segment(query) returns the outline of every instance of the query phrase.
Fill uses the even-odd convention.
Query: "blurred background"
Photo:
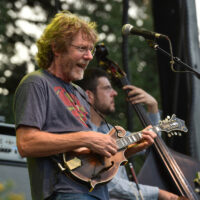
[[[163,135],[164,140],[169,147],[179,152],[190,156],[197,160],[200,160],[200,148],[198,144],[200,140],[199,126],[200,112],[200,88],[199,80],[196,75],[188,72],[183,73],[178,71],[189,71],[179,63],[174,65],[176,72],[171,70],[170,63],[170,58],[159,51],[153,49],[143,37],[131,35],[123,38],[121,31],[123,24],[128,23],[139,28],[161,33],[167,35],[170,39],[172,43],[173,55],[189,65],[191,68],[200,72],[199,29],[200,20],[198,11],[200,7],[198,0],[171,0],[167,1],[151,0],[69,0],[46,0],[42,1],[36,0],[0,0],[0,119],[2,126],[0,142],[1,154],[5,157],[0,157],[0,161],[6,165],[13,161],[19,167],[26,171],[26,163],[24,159],[20,158],[14,144],[4,143],[11,140],[15,137],[13,112],[12,108],[13,102],[13,96],[18,83],[25,74],[33,71],[38,68],[35,62],[34,57],[37,51],[35,43],[40,36],[46,25],[57,12],[63,10],[68,10],[88,20],[96,22],[100,40],[99,42],[103,42],[108,51],[108,58],[117,63],[121,69],[125,71],[130,83],[142,88],[156,98],[159,104],[159,108],[163,119],[168,115],[176,114],[180,118],[184,120],[189,130],[189,134],[169,139]],[[115,87],[120,95],[116,98],[117,112],[107,120],[114,125],[119,125],[131,131],[139,131],[142,127],[141,123],[136,113],[126,104],[125,95],[116,83]],[[168,41],[166,41],[157,40],[159,47],[170,53]],[[4,159],[7,154],[11,146],[13,154],[8,160]],[[89,67],[98,66],[95,59],[91,62]],[[0,183],[1,181],[1,171],[0,173]]]

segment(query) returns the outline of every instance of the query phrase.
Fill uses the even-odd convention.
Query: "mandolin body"
[[[63,154],[63,159],[68,172],[72,177],[88,184],[91,188],[95,188],[95,185],[109,182],[114,176],[117,172],[120,165],[125,162],[127,161],[124,155],[125,149],[122,150],[119,150],[116,154],[109,158],[101,156],[101,155],[95,153],[83,151],[83,153],[70,152]],[[126,135],[126,131],[121,127],[119,126],[114,127],[119,131],[118,134],[114,128],[108,133],[112,137],[116,140],[125,136]]]

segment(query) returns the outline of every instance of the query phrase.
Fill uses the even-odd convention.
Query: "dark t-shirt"
[[[45,70],[40,69],[24,77],[17,88],[14,101],[14,111],[16,128],[20,125],[25,125],[38,128],[43,131],[54,133],[61,133],[59,134],[70,132],[84,131],[91,130],[89,115],[89,106],[85,99],[80,94],[85,95],[82,89],[78,86],[66,83],[60,79],[52,75]],[[29,156],[28,161],[28,166],[31,185],[32,196],[33,200],[40,200],[49,197],[53,192],[78,193],[87,193],[100,199],[104,200],[108,199],[107,185],[97,185],[92,192],[88,192],[88,186],[70,178],[60,171],[50,157],[30,158]]]

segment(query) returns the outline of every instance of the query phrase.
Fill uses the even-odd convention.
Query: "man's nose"
[[[88,60],[92,60],[93,58],[92,52],[88,49],[86,53],[85,51],[84,58]]]
[[[112,92],[113,96],[117,96],[118,95],[117,91],[113,89]]]

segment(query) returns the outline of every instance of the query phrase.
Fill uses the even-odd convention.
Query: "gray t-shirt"
[[[44,70],[40,69],[24,77],[17,88],[14,101],[14,109],[16,129],[17,129],[19,125],[25,125],[38,128],[43,131],[54,133],[61,133],[59,134],[70,132],[84,131],[91,130],[89,115],[89,106],[85,99],[79,94],[86,95],[81,88],[73,84],[68,84]],[[41,200],[47,198],[54,192],[77,193],[87,193],[102,200],[108,199],[107,185],[97,185],[92,192],[89,192],[87,185],[76,181],[67,176],[59,170],[55,163],[49,157],[31,158],[27,158],[31,187],[32,196],[33,200]]]

